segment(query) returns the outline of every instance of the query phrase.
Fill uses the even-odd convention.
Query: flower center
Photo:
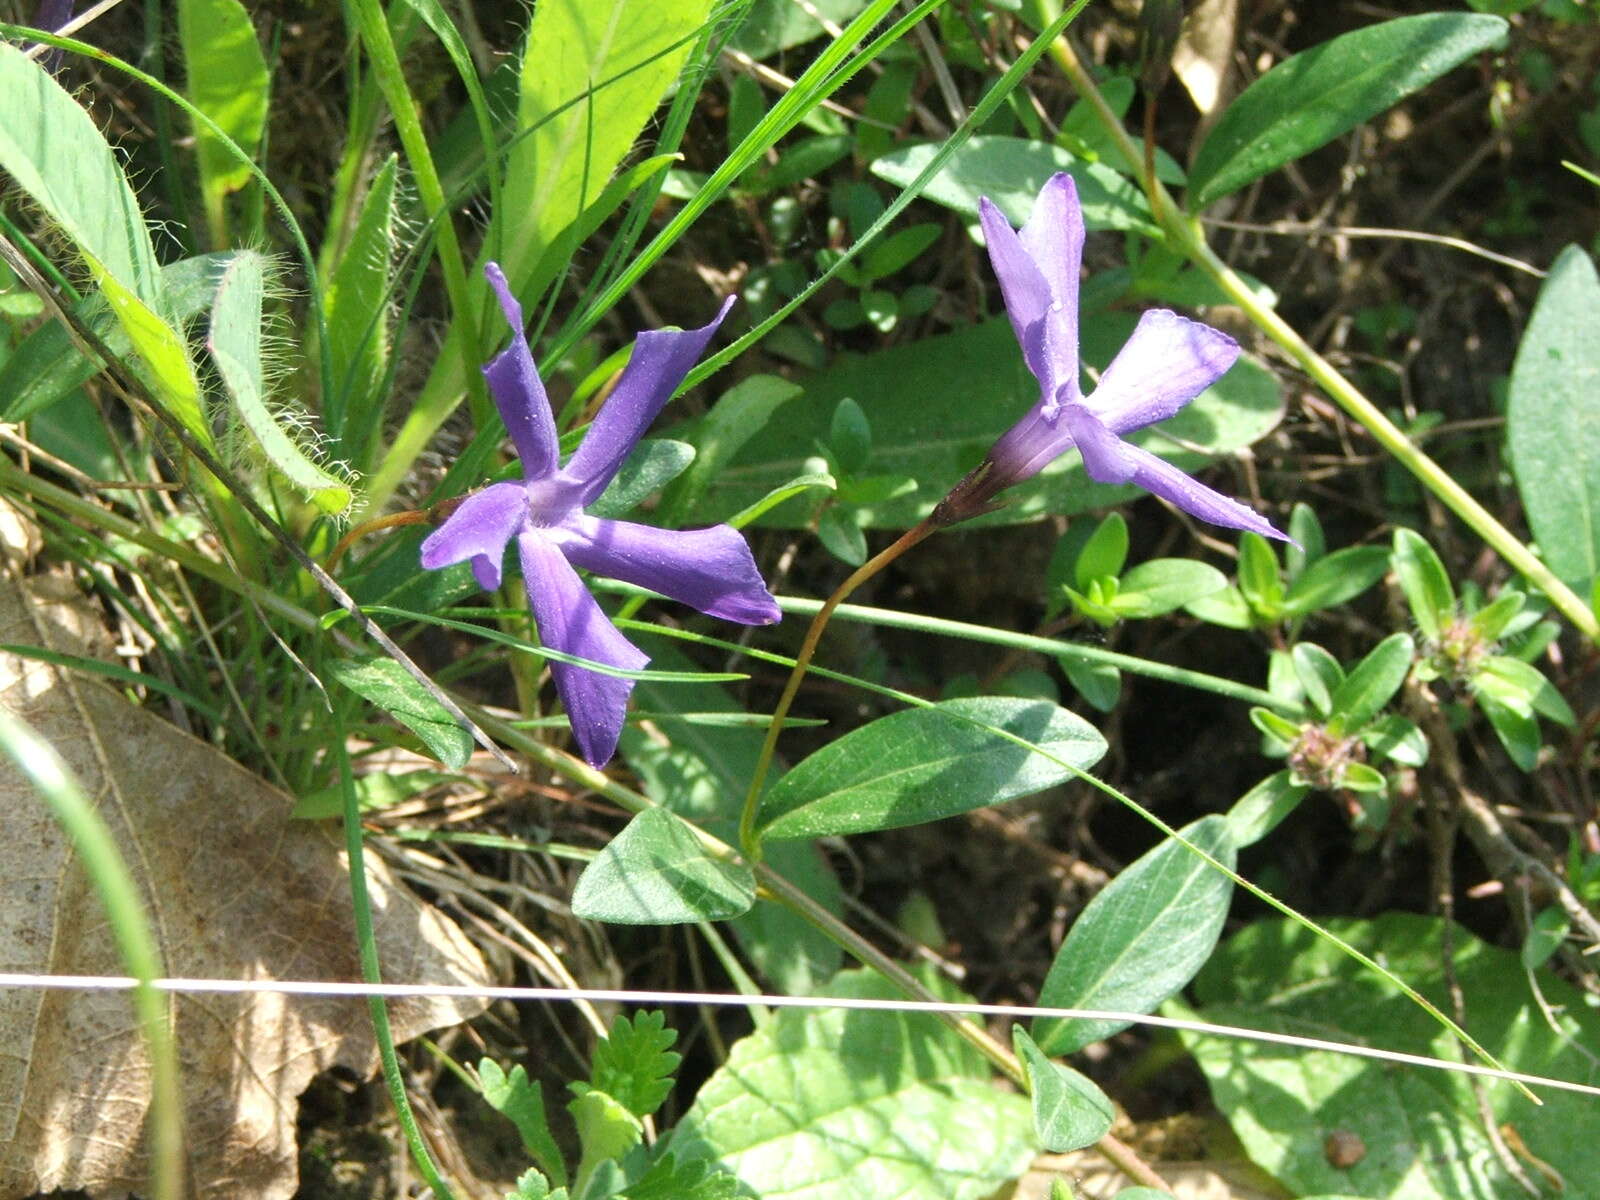
[[[558,525],[580,507],[581,485],[565,479],[558,473],[545,478],[526,482],[525,487],[527,498],[527,522],[532,527],[550,527]]]

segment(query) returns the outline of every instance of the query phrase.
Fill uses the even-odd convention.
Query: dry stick
[[[133,408],[152,416],[170,431],[177,441],[230,491],[243,508],[356,623],[358,627],[406,670],[484,748],[514,774],[519,768],[484,732],[376,623],[366,616],[351,596],[258,504],[248,490],[157,401],[141,379],[126,370],[96,334],[61,306],[50,288],[25,257],[5,238],[0,236],[0,257],[49,307],[87,359],[100,359],[119,394]]]

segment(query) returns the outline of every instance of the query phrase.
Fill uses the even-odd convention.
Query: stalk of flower
[[[1226,334],[1167,310],[1148,310],[1089,395],[1081,392],[1078,347],[1078,289],[1085,229],[1074,180],[1060,172],[1045,183],[1027,223],[1016,231],[986,196],[979,200],[980,219],[1006,310],[1028,366],[1041,387],[1039,401],[995,443],[982,462],[937,504],[930,515],[851,575],[819,610],[800,648],[793,671],[776,708],[741,815],[741,846],[752,859],[759,856],[755,825],[762,785],[785,717],[832,611],[859,585],[933,532],[994,510],[1001,491],[1031,478],[1065,452],[1077,448],[1090,479],[1107,484],[1133,483],[1204,521],[1288,541],[1269,521],[1245,505],[1210,488],[1154,454],[1122,440],[1122,436],[1173,416],[1228,371],[1241,348]]]
[[[775,623],[781,616],[742,535],[728,525],[692,530],[671,530],[590,516],[583,510],[601,496],[631,451],[706,348],[734,301],[730,298],[707,326],[640,333],[628,364],[576,452],[564,466],[559,463],[559,439],[551,409],[523,329],[521,309],[498,265],[490,262],[485,271],[513,333],[508,347],[482,368],[521,463],[523,479],[492,484],[466,497],[421,546],[421,566],[433,570],[469,560],[478,583],[488,591],[500,587],[505,549],[515,539],[529,601],[542,643],[552,650],[620,671],[638,671],[650,660],[613,625],[579,578],[575,567],[648,588],[717,617],[751,625]],[[580,755],[593,766],[603,766],[614,755],[634,679],[561,661],[550,664]]]

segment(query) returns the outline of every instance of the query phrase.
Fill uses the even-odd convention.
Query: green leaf
[[[1237,800],[1226,815],[1229,839],[1237,849],[1242,849],[1261,840],[1298,806],[1310,789],[1306,786],[1295,782],[1290,771],[1282,770],[1266,778]]]
[[[597,1042],[591,1066],[590,1084],[593,1089],[607,1093],[640,1119],[654,1114],[673,1087],[672,1076],[681,1061],[681,1055],[670,1050],[677,1038],[677,1031],[666,1027],[664,1013],[645,1011],[631,1021],[625,1014],[617,1016],[608,1035]]]
[[[761,807],[762,838],[780,839],[852,834],[924,823],[1036,792],[1072,778],[1075,773],[1039,750],[1085,771],[1102,757],[1107,747],[1099,732],[1077,716],[1051,703],[1000,697],[949,700],[929,708],[910,709],[881,718],[830,743],[790,770],[768,793]],[[1039,749],[1022,746],[985,727],[1001,730]]]
[[[212,435],[202,407],[200,387],[186,341],[170,323],[113,275],[90,252],[82,251],[86,266],[142,363],[150,386],[157,397],[192,436],[203,445],[212,445]]]
[[[1456,597],[1448,575],[1437,554],[1426,540],[1409,529],[1401,528],[1395,530],[1392,561],[1413,617],[1424,636],[1435,642],[1455,619]]]
[[[1321,647],[1312,643],[1300,643],[1291,648],[1291,660],[1303,694],[1312,707],[1319,715],[1326,717],[1333,711],[1332,696],[1345,683],[1345,673],[1334,656]]]
[[[1016,227],[1024,224],[1044,183],[1058,172],[1070,173],[1077,185],[1085,225],[1089,230],[1112,229],[1136,231],[1157,239],[1163,235],[1150,216],[1148,203],[1138,186],[1103,163],[1086,161],[1051,143],[1006,136],[976,135],[956,150],[925,188],[921,198],[946,206],[975,222],[979,197],[987,196]],[[942,146],[938,144],[923,144],[892,151],[874,160],[870,168],[874,175],[903,188],[913,182]]]
[[[1014,1049],[1027,1066],[1030,1083],[1035,1136],[1044,1150],[1054,1153],[1065,1153],[1094,1144],[1110,1130],[1116,1115],[1112,1102],[1091,1080],[1066,1065],[1052,1062],[1021,1026],[1012,1029]]]
[[[1137,597],[1143,600],[1138,617],[1149,618],[1167,614],[1192,602],[1221,591],[1227,586],[1226,577],[1214,567],[1191,559],[1175,558],[1159,558],[1144,562],[1128,570],[1120,580],[1119,597]]]
[[[1226,628],[1244,630],[1252,628],[1255,624],[1251,608],[1239,588],[1229,585],[1221,590],[1185,603],[1183,607],[1185,611],[1203,621]]]
[[[256,157],[265,127],[271,78],[249,13],[237,0],[179,0],[178,29],[184,60],[187,99],[245,153],[242,160],[209,126],[196,120],[193,129],[201,190],[214,238],[224,236],[223,204],[225,196],[244,187],[252,179],[250,159]]]
[[[100,371],[100,365],[83,357],[65,326],[53,320],[33,331],[0,367],[0,420],[19,422],[63,400]],[[165,307],[176,325],[182,326],[211,305],[217,285],[235,252],[194,255],[159,269],[159,288]],[[74,310],[117,357],[126,356],[133,348],[127,334],[100,297],[90,296]]]
[[[1540,1089],[1538,1106],[1507,1085],[1476,1088],[1468,1076],[1293,1047],[1185,1034],[1184,1038],[1249,1156],[1296,1195],[1328,1193],[1413,1200],[1494,1200],[1519,1194],[1484,1135],[1479,1096],[1496,1126],[1513,1126],[1531,1155],[1557,1169],[1580,1194],[1600,1173],[1600,1140],[1594,1136],[1594,1097]],[[1460,1045],[1428,1013],[1313,931],[1283,918],[1257,922],[1224,942],[1195,984],[1205,1021],[1320,1037],[1457,1061]],[[1592,1046],[1600,1045],[1600,1016],[1566,980],[1542,971],[1532,992],[1516,952],[1489,946],[1461,927],[1452,929],[1448,980],[1440,951],[1446,932],[1436,918],[1392,912],[1373,921],[1327,920],[1332,932],[1390,968],[1447,1012],[1452,994],[1468,996],[1471,1031],[1490,1053],[1511,1068],[1580,1081],[1593,1080]],[[1335,1167],[1323,1154],[1324,1137],[1334,1129],[1360,1136],[1368,1153],[1354,1165]]]
[[[731,40],[732,46],[758,60],[766,59],[782,51],[823,36],[826,32],[823,21],[842,26],[866,7],[867,0],[810,0],[804,5],[796,5],[790,0],[754,0],[748,15]]]
[[[713,857],[692,827],[665,809],[653,808],[639,813],[582,872],[572,898],[572,911],[577,917],[619,924],[665,924],[723,920],[748,911],[754,902],[755,884],[749,867]]]
[[[518,1063],[507,1074],[492,1058],[480,1060],[477,1070],[483,1096],[490,1105],[513,1123],[519,1132],[524,1149],[545,1174],[559,1185],[566,1183],[566,1171],[561,1153],[550,1130],[540,1087],[529,1079],[524,1068]]]
[[[870,247],[862,256],[860,264],[861,270],[869,282],[892,275],[911,263],[938,240],[943,231],[943,225],[934,221],[909,226],[885,237]]]
[[[847,510],[838,506],[831,506],[823,510],[818,520],[817,534],[824,547],[837,558],[852,567],[859,567],[866,561],[868,549],[864,533],[857,521],[853,510]]]
[[[1474,613],[1470,619],[1470,627],[1475,636],[1486,642],[1495,642],[1505,634],[1510,623],[1522,613],[1526,603],[1525,595],[1514,588],[1507,587],[1494,601]]]
[[[1026,370],[1009,321],[1002,316],[961,331],[843,360],[805,380],[803,395],[751,436],[733,459],[709,479],[701,502],[685,515],[686,523],[720,522],[805,471],[818,442],[825,442],[832,412],[844,396],[870,397],[875,472],[918,480],[919,491],[856,510],[867,528],[907,528],[929,512],[935,503],[982,459],[997,438],[1038,401],[1038,384]],[[1268,433],[1281,417],[1279,386],[1261,365],[1243,357],[1220,381],[1173,419],[1130,439],[1189,471],[1200,468],[1209,455],[1233,451]],[[1035,477],[1003,493],[1004,508],[970,525],[1003,524],[1111,507],[1144,494],[1139,489],[1091,483],[1074,452],[1061,457]],[[1082,337],[1084,358],[1096,366],[1106,365],[1134,327],[1134,318],[1124,312],[1086,316]],[[808,524],[813,506],[792,502],[769,513],[765,523],[798,529]],[[1197,454],[1162,434],[1204,448]]]
[[[266,259],[254,252],[242,251],[235,255],[219,284],[213,306],[207,347],[234,405],[234,409],[267,461],[293,486],[306,494],[320,511],[335,516],[344,512],[354,500],[350,484],[316,464],[285,430],[268,405],[267,386],[262,351]]]
[[[870,423],[860,405],[852,397],[843,397],[835,407],[829,430],[828,446],[835,456],[842,472],[856,474],[864,470],[871,455],[872,435]]]
[[[372,431],[363,425],[375,419],[390,352],[388,311],[394,241],[395,200],[398,158],[392,153],[371,180],[355,227],[326,284],[324,300],[328,336],[331,379],[323,410],[329,433],[342,442],[364,449],[372,441]],[[347,432],[346,414],[357,424]]]
[[[1524,772],[1532,772],[1536,767],[1542,740],[1536,718],[1525,708],[1513,707],[1487,694],[1479,695],[1479,704],[1495,733],[1515,765]]]
[[[1324,556],[1326,552],[1325,535],[1314,509],[1303,502],[1296,502],[1291,511],[1288,526],[1289,535],[1293,541],[1285,546],[1286,573],[1291,583],[1297,581],[1301,573]]]
[[[335,680],[389,714],[413,731],[442,763],[453,768],[464,767],[471,755],[473,743],[471,735],[396,661],[382,656],[332,661],[327,668]]]
[[[1253,707],[1248,711],[1251,720],[1268,741],[1263,752],[1278,756],[1287,755],[1302,733],[1302,727],[1280,714],[1263,707]]]
[[[1103,519],[1078,554],[1074,569],[1074,575],[1078,590],[1087,591],[1093,582],[1102,577],[1117,578],[1121,573],[1128,552],[1128,534],[1126,522],[1120,513],[1113,512]]]
[[[1360,735],[1362,741],[1376,758],[1412,767],[1420,767],[1426,763],[1429,753],[1429,744],[1426,737],[1413,721],[1397,714],[1387,714],[1364,728]]]
[[[517,1178],[515,1189],[506,1195],[505,1200],[568,1200],[569,1194],[565,1187],[560,1187],[552,1191],[548,1179],[536,1169],[529,1169]]]
[[[0,122],[0,169],[33,200],[67,238],[145,305],[159,310],[161,302],[155,253],[140,206],[110,146],[89,116],[45,69],[11,43],[0,43],[0,112],[13,114],[13,119]]]
[[[1521,964],[1529,971],[1537,970],[1551,958],[1563,943],[1570,929],[1570,918],[1557,906],[1550,906],[1541,910],[1534,918],[1520,952]]]
[[[1042,1006],[1148,1013],[1187,984],[1212,953],[1229,907],[1233,882],[1181,844],[1168,838],[1124,870],[1083,910],[1058,951],[1041,989],[1038,1004]],[[1071,1053],[1128,1027],[1130,1021],[1107,1019],[1039,1019],[1031,1031],[1042,1049],[1052,1055]],[[1190,842],[1231,868],[1236,854],[1227,819],[1213,814],[1180,830]]]
[[[1027,1101],[992,1088],[988,1063],[969,1045],[928,1014],[869,1011],[783,1011],[734,1046],[723,1066],[712,1075],[675,1129],[668,1148],[679,1159],[715,1159],[753,1194],[795,1200],[884,1200],[885,1196],[980,1200],[1023,1172],[1033,1157]],[[898,998],[891,984],[863,970],[843,973],[828,986],[828,994],[843,997]],[[938,997],[956,999],[954,988],[928,977]]]
[[[1238,586],[1249,606],[1262,620],[1271,621],[1278,619],[1283,612],[1284,591],[1280,566],[1276,553],[1265,538],[1253,532],[1246,531],[1240,538],[1238,569]]]
[[[1342,549],[1310,563],[1292,581],[1285,596],[1283,608],[1287,616],[1296,617],[1337,607],[1365,591],[1382,577],[1390,566],[1390,550],[1381,546],[1359,546]]]
[[[690,424],[676,427],[673,432],[696,447],[696,456],[688,468],[664,490],[661,506],[664,524],[675,528],[699,502],[711,482],[753,435],[770,421],[781,407],[802,394],[802,389],[792,382],[775,375],[753,375],[739,382],[722,395],[706,416]]]
[[[1507,398],[1507,447],[1531,529],[1551,570],[1570,586],[1586,592],[1600,575],[1600,277],[1588,255],[1575,245],[1561,251],[1544,282],[1516,355]]]
[[[1072,687],[1093,707],[1099,712],[1111,712],[1120,700],[1122,677],[1119,668],[1111,664],[1086,661],[1082,659],[1063,656],[1056,659]]]
[[[737,838],[738,805],[752,777],[765,730],[693,724],[657,716],[652,723],[662,731],[657,737],[636,726],[625,727],[619,744],[624,757],[645,783],[647,793],[672,810],[703,825],[708,831],[730,843]],[[756,969],[776,988],[788,994],[812,994],[837,971],[843,954],[838,945],[809,922],[781,905],[759,904],[730,924]],[[807,841],[771,843],[766,849],[766,862],[830,913],[839,914],[843,903],[839,882],[818,849]],[[698,711],[740,714],[744,711],[724,688],[715,685],[693,687],[642,680],[633,693],[638,707],[659,713]],[[648,648],[656,665],[688,670],[693,664],[672,641],[657,636]],[[768,789],[782,775],[784,764],[776,761],[768,775]]]
[[[665,438],[647,438],[637,444],[605,491],[587,510],[593,515],[604,518],[618,518],[626,515],[681,474],[695,459],[695,448],[685,443]]]
[[[665,1154],[655,1160],[638,1179],[625,1187],[625,1200],[735,1200],[740,1194],[738,1179],[702,1160],[681,1161],[671,1154]]]
[[[1198,151],[1190,171],[1188,208],[1196,212],[1277,168],[1324,145],[1421,88],[1474,55],[1503,42],[1507,24],[1500,18],[1460,13],[1434,13],[1396,19],[1340,36],[1285,60],[1257,80],[1229,105]]]
[[[1559,724],[1570,727],[1576,724],[1575,715],[1565,700],[1543,673],[1529,663],[1503,655],[1494,655],[1485,659],[1472,679],[1473,686],[1480,692],[1521,711],[1534,711]]]
[[[642,1141],[643,1123],[615,1098],[581,1084],[572,1084],[579,1095],[567,1105],[576,1125],[581,1149],[581,1161],[574,1175],[574,1191],[581,1196],[586,1194],[589,1181],[602,1164],[613,1163]]]
[[[710,9],[710,0],[544,0],[535,7],[522,60],[516,127],[517,137],[506,159],[503,211],[496,209],[488,245],[499,235],[499,261],[519,295],[541,253],[596,200],[677,76]]]
[[[1414,659],[1415,647],[1408,633],[1398,632],[1383,640],[1355,666],[1333,692],[1330,703],[1332,713],[1340,720],[1345,730],[1354,731],[1367,724],[1389,701],[1404,682]]]

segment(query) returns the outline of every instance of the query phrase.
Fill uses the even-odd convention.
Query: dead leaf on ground
[[[218,752],[80,674],[0,654],[0,702],[55,745],[98,805],[143,893],[169,976],[257,980],[356,980],[360,978],[343,852],[327,829],[288,819],[294,801]],[[297,1186],[295,1126],[299,1095],[315,1075],[337,1064],[365,1077],[377,1069],[377,1056],[363,1000],[274,996],[184,995],[173,1000],[174,1029],[183,1081],[190,1192],[198,1197],[288,1200]],[[143,1188],[147,1169],[141,1137],[149,1101],[149,1065],[124,993],[0,991],[0,1200],[56,1189],[82,1189],[100,1198]],[[0,761],[0,969],[14,972],[125,975],[89,880],[56,823],[22,776]],[[367,858],[381,959],[388,979],[479,986],[488,981],[483,959],[455,925],[395,884],[380,862]],[[92,607],[59,575],[19,579],[0,575],[0,639],[89,657],[108,648]],[[484,1006],[468,1000],[393,1001],[390,1013],[397,1041],[466,1019]]]

